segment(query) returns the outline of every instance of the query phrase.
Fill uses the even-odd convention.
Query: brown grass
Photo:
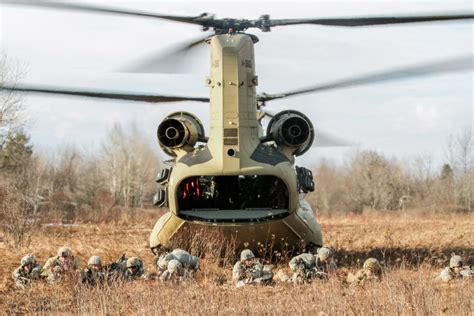
[[[370,255],[383,260],[386,266],[387,273],[383,281],[360,288],[352,288],[337,279],[300,286],[278,284],[272,287],[250,287],[236,290],[229,281],[219,284],[216,280],[224,277],[230,281],[231,263],[227,261],[222,268],[215,256],[206,256],[195,281],[184,284],[163,284],[157,281],[141,281],[113,286],[103,289],[88,289],[73,282],[59,285],[52,285],[39,282],[26,291],[14,290],[10,275],[24,253],[33,252],[42,263],[62,245],[69,245],[83,264],[91,254],[98,254],[106,261],[114,260],[123,253],[140,256],[152,272],[153,254],[147,249],[147,239],[153,224],[149,221],[139,225],[82,225],[70,227],[43,227],[34,233],[31,245],[27,248],[14,249],[9,247],[3,240],[0,244],[0,276],[0,310],[10,313],[52,312],[58,313],[107,314],[175,314],[179,313],[214,314],[284,314],[288,313],[335,314],[432,314],[472,315],[474,311],[474,280],[437,284],[432,278],[446,263],[451,252],[455,251],[472,258],[474,254],[474,215],[424,216],[397,213],[380,215],[324,217],[320,219],[326,242],[337,250],[339,265],[353,271],[359,268],[363,259]]]

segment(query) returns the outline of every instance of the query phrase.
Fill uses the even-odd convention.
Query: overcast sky
[[[1,15],[0,49],[12,59],[20,61],[28,70],[23,83],[47,84],[75,87],[194,96],[208,96],[203,78],[209,73],[209,52],[205,47],[193,55],[191,75],[125,74],[116,71],[137,59],[201,35],[200,28],[196,26],[151,19],[28,8],[0,5]],[[374,149],[401,160],[429,154],[441,164],[448,136],[458,133],[463,129],[472,129],[473,115],[473,71],[419,79],[407,80],[307,95],[272,102],[269,106],[272,110],[295,109],[308,114],[316,127],[357,143],[359,148]],[[315,26],[297,26],[277,27],[268,33],[250,30],[261,39],[256,46],[256,68],[259,79],[259,92],[276,93],[364,73],[470,54],[473,50],[473,22],[442,22],[394,26],[350,28]],[[89,149],[99,145],[108,129],[116,122],[126,125],[135,121],[150,141],[155,144],[156,128],[164,116],[173,111],[185,109],[198,115],[207,127],[209,113],[207,104],[189,102],[161,105],[153,105],[129,102],[30,95],[24,98],[30,123],[29,128],[34,146],[48,152],[67,142]],[[93,4],[173,14],[194,15],[204,12],[215,13],[218,17],[255,18],[267,13],[276,18],[320,17],[405,14],[472,10],[472,2],[382,1],[362,1],[265,2],[257,1],[182,2],[143,1],[139,2],[94,1]],[[339,161],[349,149],[314,148],[299,161],[308,164],[324,157]]]

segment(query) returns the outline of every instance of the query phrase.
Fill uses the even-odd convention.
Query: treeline
[[[53,153],[38,153],[30,143],[28,135],[21,129],[11,130],[3,139],[0,149],[0,219],[4,235],[18,245],[28,241],[32,227],[39,223],[108,222],[128,222],[142,219],[143,209],[152,207],[152,198],[157,189],[154,179],[162,164],[157,154],[135,126],[126,129],[116,124],[108,133],[101,145],[90,152],[71,146],[65,146]],[[348,162],[342,166],[335,165],[328,161],[321,162],[313,171],[317,189],[306,197],[318,214],[359,213],[369,210],[393,211],[411,209],[427,212],[445,212],[472,211],[472,199],[474,195],[474,170],[471,134],[466,132],[452,139],[446,147],[446,163],[438,170],[427,155],[409,163],[392,160],[374,151],[359,151],[348,157]]]
[[[150,207],[153,195],[157,188],[154,178],[160,167],[160,158],[134,125],[126,129],[116,124],[109,132],[99,149],[89,152],[70,146],[66,146],[53,153],[36,153],[29,141],[29,137],[22,129],[9,133],[0,148],[0,209],[3,220],[17,221],[26,216],[30,221],[65,222],[84,221],[101,222],[121,220],[123,216],[134,216],[133,209]],[[17,222],[11,226],[19,226]]]
[[[344,166],[336,166],[326,160],[322,162],[313,170],[317,189],[311,194],[306,197],[317,211],[322,214],[352,212],[359,213],[369,210],[383,210],[392,211],[406,209],[417,210],[423,212],[438,212],[473,211],[474,183],[474,164],[472,135],[470,131],[466,131],[450,139],[446,147],[446,162],[440,167],[436,167],[433,163],[431,157],[426,155],[408,162],[404,161],[390,160],[381,154],[374,151],[360,151],[353,154]]]
[[[115,221],[127,210],[152,207],[152,198],[157,189],[155,178],[161,164],[159,157],[135,126],[126,129],[116,124],[108,133],[99,149],[88,152],[72,146],[66,146],[53,153],[43,154],[35,153],[27,135],[21,130],[9,134],[0,149],[0,162],[1,188],[16,192],[36,216],[47,217],[48,221],[72,222],[77,221]],[[390,159],[374,151],[366,150],[354,152],[344,165],[335,165],[329,161],[322,161],[314,169],[315,191],[305,197],[317,212],[325,214],[351,212],[359,213],[365,210],[386,210],[415,209],[432,212],[473,211],[474,175],[473,142],[470,133],[466,132],[451,139],[446,148],[446,163],[440,167],[435,166],[428,155],[408,162]]]

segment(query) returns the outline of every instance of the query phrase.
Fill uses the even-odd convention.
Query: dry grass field
[[[440,284],[434,281],[434,276],[447,263],[450,253],[454,251],[472,259],[474,255],[474,215],[438,215],[428,216],[394,213],[390,214],[359,215],[324,217],[320,219],[326,243],[336,248],[338,264],[346,271],[353,271],[359,268],[365,257],[374,256],[382,260],[387,271],[382,281],[358,288],[350,287],[337,278],[301,286],[280,284],[270,287],[250,287],[237,289],[230,283],[231,261],[219,264],[219,259],[210,255],[202,259],[202,268],[198,273],[195,281],[178,284],[164,284],[157,281],[139,281],[123,284],[118,284],[102,289],[89,289],[72,281],[62,284],[52,285],[40,282],[23,291],[14,289],[10,274],[18,264],[22,255],[32,252],[42,264],[60,245],[69,245],[83,265],[91,254],[97,254],[107,261],[115,260],[123,253],[143,257],[146,266],[152,270],[153,254],[147,249],[147,241],[153,222],[150,218],[139,224],[78,225],[70,227],[46,226],[36,231],[28,248],[17,249],[11,248],[4,241],[0,241],[0,310],[6,313],[138,314],[304,314],[431,314],[474,315],[474,280],[457,281],[447,284]],[[285,264],[279,263],[277,269]]]

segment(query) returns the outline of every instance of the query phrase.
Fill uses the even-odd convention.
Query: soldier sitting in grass
[[[329,276],[337,274],[337,266],[334,260],[334,256],[335,254],[334,250],[330,247],[322,247],[317,250],[317,253],[315,257],[315,265],[318,271],[320,271],[324,273]]]
[[[37,264],[34,255],[28,254],[21,259],[20,266],[12,273],[12,277],[15,282],[16,287],[20,289],[24,289],[31,284],[32,281],[35,280],[40,279],[41,265]]]
[[[329,274],[335,274],[337,271],[337,267],[334,261],[334,251],[328,247],[322,247],[318,249],[316,254],[308,253],[303,253],[292,258],[289,263],[289,266],[294,275],[290,278],[284,274],[279,279],[284,282],[290,282],[298,284],[311,282],[315,279],[326,279]]]
[[[172,280],[170,279],[177,278],[184,279],[193,277],[193,273],[199,269],[199,259],[186,251],[181,249],[176,249],[171,252],[167,253],[160,256],[157,261],[157,266],[160,275],[160,279],[163,281]]]
[[[106,278],[105,270],[102,265],[102,262],[99,256],[91,256],[87,263],[88,267],[81,270],[81,283],[85,284],[92,287],[103,285]]]
[[[263,266],[255,256],[250,249],[246,249],[241,252],[240,261],[236,262],[233,268],[232,278],[238,288],[250,284],[262,284],[267,285],[272,283],[273,278],[273,274],[269,266]]]
[[[440,274],[437,276],[436,280],[446,282],[448,282],[454,279],[460,279],[473,278],[474,272],[469,266],[465,266],[464,259],[460,256],[453,253],[450,259],[449,266],[442,270]]]
[[[75,273],[78,269],[78,262],[72,253],[71,249],[68,247],[62,247],[58,249],[57,256],[51,257],[48,259],[42,269],[41,274],[42,276],[47,278],[48,281],[52,282],[60,280],[67,276]]]
[[[347,282],[354,285],[362,285],[369,281],[380,280],[382,276],[382,267],[377,259],[373,258],[370,258],[365,261],[363,265],[363,269],[359,270],[355,275],[350,273],[347,278]]]

